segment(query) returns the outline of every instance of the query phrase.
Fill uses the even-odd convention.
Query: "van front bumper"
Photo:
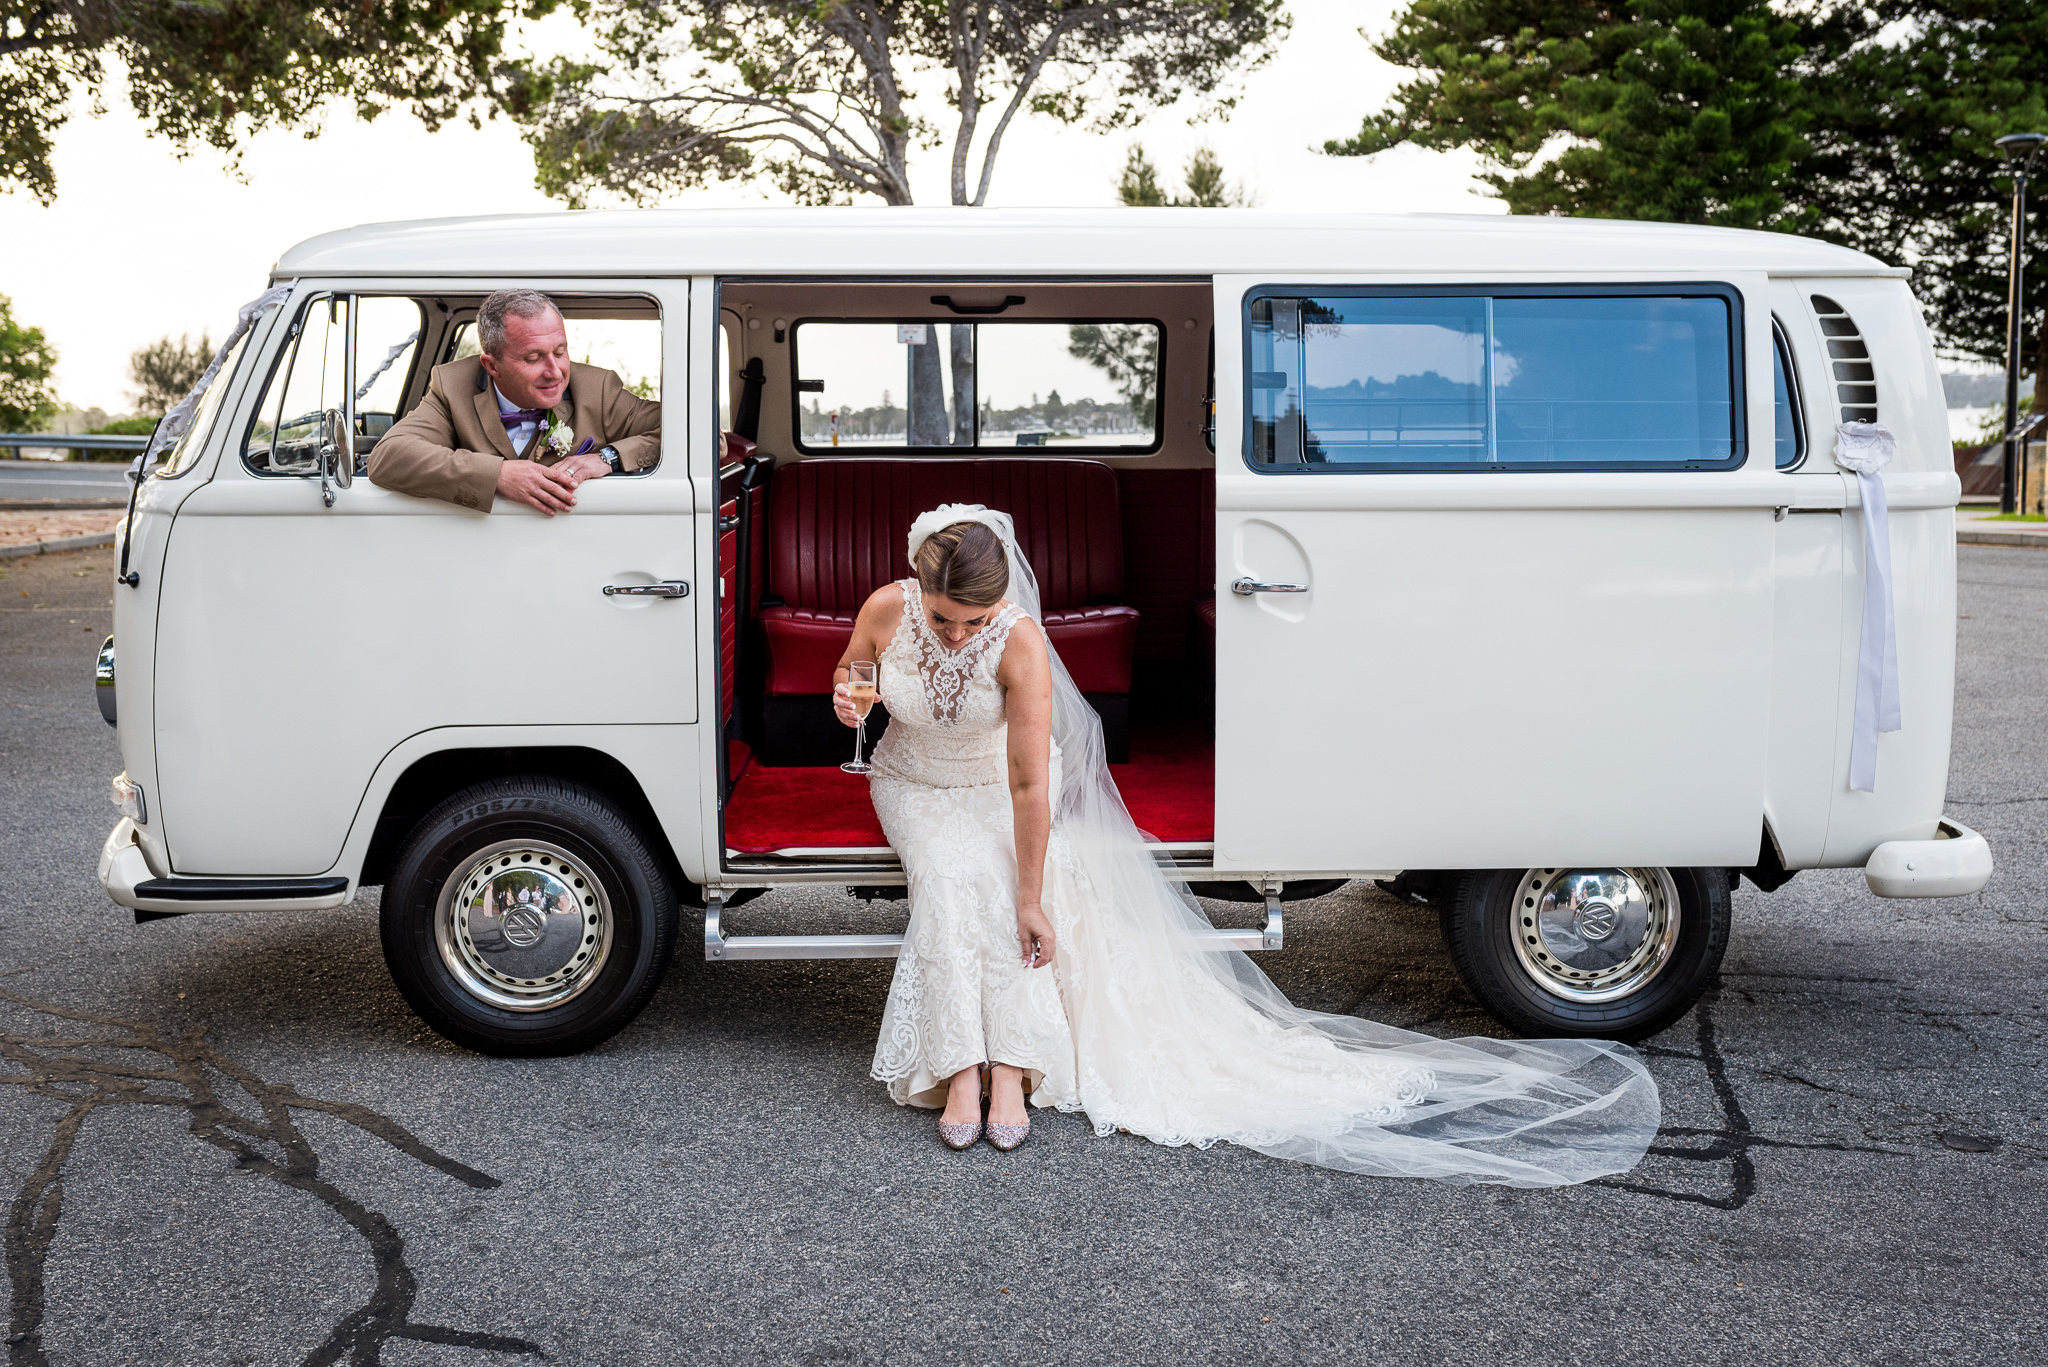
[[[352,892],[346,877],[280,878],[212,878],[160,876],[151,868],[137,839],[133,820],[123,817],[104,843],[98,866],[99,881],[116,904],[139,911],[173,913],[318,910],[336,907],[348,901]]]
[[[1993,870],[1993,857],[1987,842],[1979,833],[1944,817],[1938,824],[1936,838],[1928,841],[1890,841],[1876,847],[1863,870],[1871,892],[1883,898],[1930,898],[1969,895],[1984,888]]]

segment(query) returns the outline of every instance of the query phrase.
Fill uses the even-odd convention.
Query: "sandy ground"
[[[0,547],[111,531],[119,522],[123,512],[118,510],[49,511],[0,511]]]

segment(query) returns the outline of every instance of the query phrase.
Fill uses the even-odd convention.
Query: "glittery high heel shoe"
[[[951,1149],[961,1151],[972,1147],[983,1137],[984,1123],[979,1121],[969,1124],[950,1123],[941,1119],[936,1123],[940,1139]],[[989,1093],[989,1078],[985,1064],[981,1072],[981,1103],[984,1113]]]
[[[1029,1085],[1024,1089],[1027,1100],[1026,1120],[1020,1125],[1001,1124],[988,1119],[984,1126],[987,1139],[991,1146],[1002,1152],[1009,1152],[1021,1146],[1028,1137],[1031,1127],[1028,1109]]]

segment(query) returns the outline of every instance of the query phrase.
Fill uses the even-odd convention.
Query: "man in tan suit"
[[[489,512],[495,495],[522,502],[551,517],[575,505],[577,488],[584,480],[652,466],[659,458],[660,405],[628,392],[617,373],[588,365],[571,367],[564,320],[546,295],[530,290],[502,290],[489,296],[478,311],[477,332],[482,354],[435,367],[426,398],[383,436],[369,456],[368,477],[380,487]]]

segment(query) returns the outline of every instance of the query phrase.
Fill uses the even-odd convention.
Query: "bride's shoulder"
[[[1016,660],[1043,660],[1046,655],[1046,639],[1040,626],[1035,619],[1015,609],[1013,604],[1006,604],[1009,620],[1002,655],[1005,666]]]
[[[904,582],[897,581],[885,584],[876,590],[867,598],[860,611],[860,616],[878,623],[892,623],[900,619],[905,611],[907,596]]]

